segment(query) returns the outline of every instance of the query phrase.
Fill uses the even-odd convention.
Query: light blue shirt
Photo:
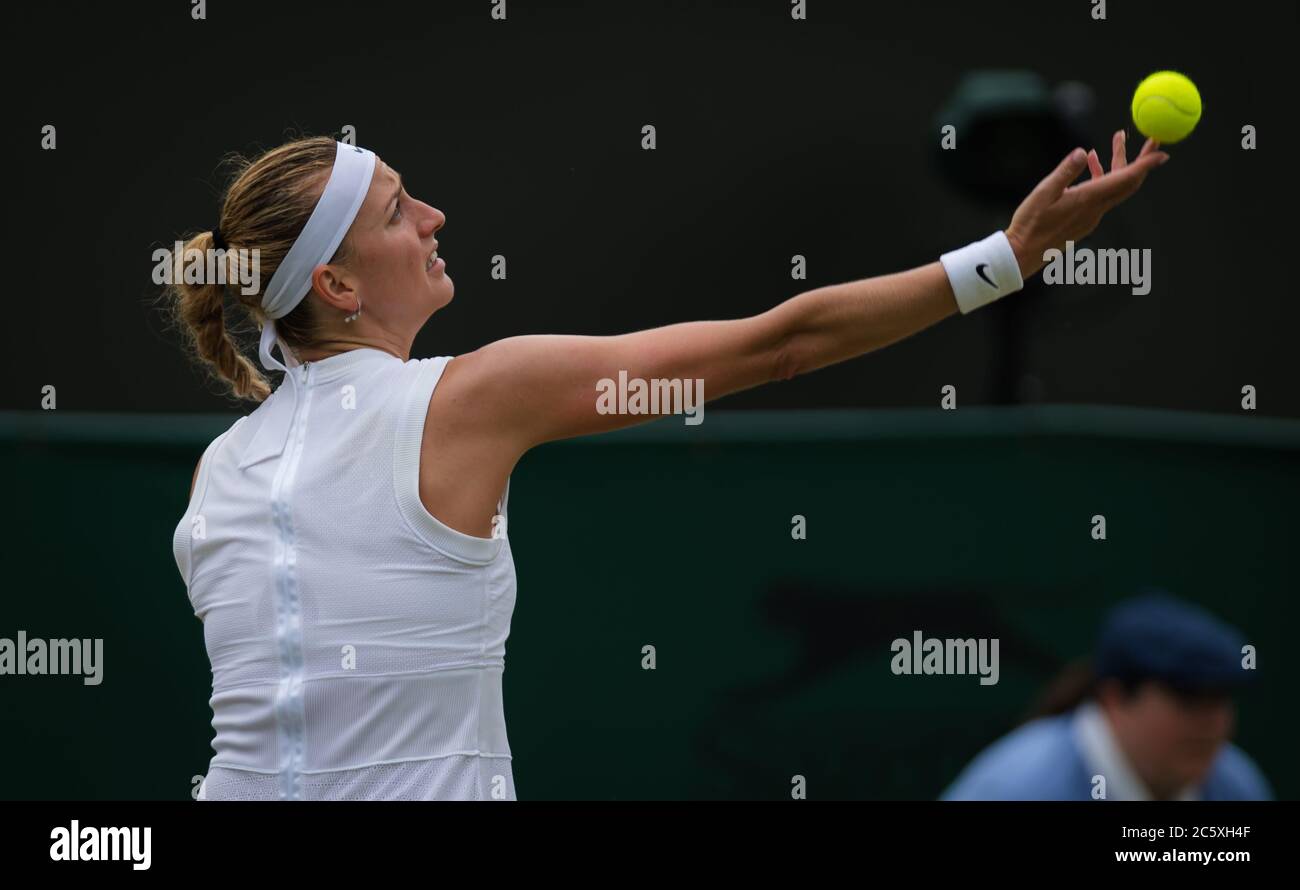
[[[1094,775],[1108,776],[1107,799],[1142,799],[1145,790],[1131,781],[1122,780],[1118,787],[1111,780],[1129,769],[1126,764],[1116,770],[1117,762],[1100,753],[1096,740],[1096,707],[1090,704],[1063,715],[1035,720],[1011,732],[981,752],[940,796],[945,800],[1092,800]],[[1210,800],[1272,800],[1272,788],[1252,760],[1240,749],[1230,743],[1223,746],[1202,784],[1187,790],[1184,796]]]

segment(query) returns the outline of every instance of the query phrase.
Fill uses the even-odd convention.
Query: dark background
[[[1242,697],[1239,739],[1283,798],[1300,797],[1291,631],[1300,619],[1294,549],[1300,404],[1291,334],[1295,324],[1292,45],[1296,4],[1109,3],[1109,20],[1092,22],[1088,1],[872,4],[809,0],[809,22],[791,22],[786,2],[511,4],[504,24],[473,3],[209,3],[207,22],[193,22],[186,2],[24,6],[13,13],[12,41],[40,48],[39,63],[9,56],[11,268],[29,279],[11,293],[0,378],[0,471],[11,502],[3,545],[10,586],[0,597],[0,636],[104,638],[105,684],[87,688],[75,677],[0,677],[0,798],[184,798],[211,758],[208,661],[169,548],[196,458],[242,412],[185,355],[158,306],[151,252],[215,222],[222,153],[266,149],[300,132],[331,135],[347,124],[449,220],[439,237],[457,297],[417,338],[414,356],[457,354],[502,337],[531,332],[609,334],[680,321],[756,314],[805,289],[918,266],[1007,224],[1012,206],[974,201],[942,180],[935,162],[936,114],[965,74],[980,67],[1035,71],[1051,85],[1081,80],[1097,93],[1092,142],[1109,163],[1109,133],[1126,124],[1132,87],[1151,70],[1176,67],[1195,78],[1207,109],[1198,129],[1131,201],[1107,217],[1088,246],[1153,249],[1154,288],[1143,297],[1121,287],[1029,288],[969,317],[956,317],[873,356],[711,403],[698,429],[669,418],[631,431],[542,446],[512,476],[510,534],[521,581],[504,686],[520,798],[786,798],[798,773],[814,798],[933,798],[979,748],[1013,727],[1054,672],[1088,649],[1103,610],[1144,585],[1162,585],[1238,624],[1260,651],[1260,683]],[[897,678],[888,671],[889,642],[921,628],[928,636],[1000,637],[1002,681],[988,688],[972,677]],[[960,410],[937,410],[942,385],[958,386]],[[1089,517],[1106,513],[1111,538],[1091,541]],[[790,516],[808,516],[809,540],[790,540]],[[809,257],[809,280],[788,278],[794,253]],[[58,387],[58,410],[38,411],[44,384]],[[1259,151],[1238,147],[1245,123],[1259,128]],[[1259,411],[1241,411],[1242,385],[1258,387]],[[39,150],[44,123],[58,126],[58,150]],[[658,127],[658,150],[640,150],[642,124]],[[508,259],[509,280],[490,280],[490,256]],[[645,644],[658,647],[658,671],[638,667]]]
[[[1097,92],[1093,145],[1109,165],[1109,134],[1124,125],[1138,148],[1128,109],[1135,83],[1160,67],[1186,71],[1198,82],[1206,110],[1198,128],[1138,196],[1103,220],[1091,246],[1153,249],[1154,288],[1142,297],[1123,287],[1043,288],[937,327],[873,356],[724,399],[727,409],[935,405],[941,385],[954,384],[964,406],[1022,399],[1238,412],[1242,384],[1257,386],[1260,414],[1300,417],[1300,391],[1290,336],[1300,315],[1293,277],[1295,100],[1282,64],[1293,56],[1296,3],[1110,2],[1107,22],[1092,21],[1087,1],[888,4],[810,0],[808,22],[790,21],[787,3],[509,3],[507,22],[491,21],[488,1],[295,5],[214,0],[200,23],[178,2],[21,6],[15,38],[53,44],[40,66],[11,73],[16,171],[8,189],[22,249],[13,256],[33,278],[10,319],[1,408],[37,409],[42,385],[57,385],[60,409],[146,411],[232,410],[184,355],[156,308],[152,250],[215,223],[222,153],[272,147],[294,133],[337,134],[344,125],[404,175],[410,191],[448,215],[439,239],[457,295],[415,341],[416,356],[459,354],[501,337],[533,332],[611,334],[692,319],[738,317],[762,311],[805,289],[918,266],[1007,224],[1012,209],[964,200],[936,176],[934,116],[966,72],[978,68],[1027,69],[1054,85],[1081,80]],[[1005,382],[1007,314],[1023,324],[1013,381]],[[58,126],[58,150],[41,151],[38,130],[46,122]],[[790,280],[790,257],[808,257],[809,279]],[[507,257],[508,280],[489,278],[490,256]],[[1245,123],[1258,127],[1259,150],[1239,148]],[[640,127],[658,129],[658,150],[640,149]]]

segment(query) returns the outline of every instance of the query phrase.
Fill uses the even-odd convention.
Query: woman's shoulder
[[[190,491],[192,497],[194,488],[198,480],[200,472],[205,462],[210,462],[211,457],[223,444],[228,438],[244,425],[251,415],[243,415],[233,420],[218,434],[211,439],[197,461],[193,472]]]

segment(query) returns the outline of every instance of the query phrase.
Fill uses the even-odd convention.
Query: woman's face
[[[440,259],[429,265],[437,241],[434,235],[445,223],[446,217],[441,211],[410,196],[402,186],[399,174],[378,158],[371,185],[349,233],[354,254],[348,268],[352,275],[342,277],[357,291],[368,326],[378,323],[384,330],[412,338],[431,314],[449,303],[454,295],[454,283],[446,273],[446,263]]]
[[[1227,694],[1193,696],[1178,693],[1161,683],[1147,680],[1130,697],[1119,693],[1109,697],[1109,716],[1125,751],[1149,785],[1162,793],[1174,793],[1189,784],[1200,784],[1209,773],[1224,744],[1229,740],[1235,721],[1235,705]]]

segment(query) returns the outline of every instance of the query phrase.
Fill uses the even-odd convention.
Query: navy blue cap
[[[1244,638],[1238,630],[1222,622],[1203,609],[1181,600],[1162,590],[1154,590],[1120,603],[1110,612],[1103,625],[1094,651],[1094,670],[1098,679],[1114,678],[1127,681],[1160,680],[1177,690],[1188,693],[1226,693],[1252,680],[1255,670],[1242,668]]]

